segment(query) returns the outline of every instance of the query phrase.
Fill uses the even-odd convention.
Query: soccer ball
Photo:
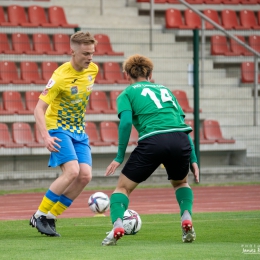
[[[96,192],[89,197],[88,204],[90,208],[94,213],[98,213],[101,214],[105,212],[109,207],[110,206],[110,202],[109,198],[105,193],[101,192]]]
[[[125,235],[135,235],[141,228],[142,222],[140,216],[136,211],[129,209],[127,209],[124,213],[123,222],[123,226],[125,230]]]

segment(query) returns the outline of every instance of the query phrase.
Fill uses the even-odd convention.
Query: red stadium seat
[[[104,34],[95,34],[94,37],[98,42],[98,43],[95,47],[95,55],[104,55],[123,56],[124,54],[124,52],[115,52],[112,47],[110,40],[108,36]]]
[[[13,83],[14,84],[22,84],[29,83],[22,80],[19,78],[17,68],[14,62],[12,61],[0,61],[0,78],[2,79],[1,82],[3,84]]]
[[[212,20],[219,25],[221,25],[220,22],[219,15],[218,17],[218,12],[216,10],[210,9],[205,9],[203,12],[205,16],[206,16]],[[209,22],[205,22],[205,28],[208,29],[214,29],[215,27],[211,24]]]
[[[135,127],[133,125],[132,128],[129,140],[128,145],[137,145],[138,140],[139,136],[137,131]]]
[[[113,83],[122,84],[129,84],[129,81],[126,79],[125,79],[121,69],[120,68],[119,64],[116,62],[105,62],[103,63],[104,79],[107,80],[113,81]]]
[[[191,107],[190,107],[188,99],[185,91],[179,90],[174,90],[172,91],[173,95],[177,98],[179,104],[185,113],[193,113],[194,109]],[[201,108],[200,111],[201,112],[202,112]]]
[[[65,13],[63,7],[59,6],[50,6],[48,9],[48,14],[50,23],[56,26],[59,26],[67,28],[77,28],[78,26],[78,24],[69,24],[67,21]]]
[[[228,42],[226,37],[222,35],[213,35],[215,36],[211,36],[211,55],[220,55],[231,56],[235,56],[238,54],[232,53],[229,49]]]
[[[165,15],[165,27],[170,29],[174,28],[183,29],[189,29],[189,27],[188,26],[184,24],[182,16],[181,11],[177,9],[170,8],[166,10]]]
[[[58,63],[56,62],[50,62],[44,61],[43,63],[42,61],[41,67],[42,75],[42,79],[46,81],[47,83],[51,77],[53,73],[58,67]]]
[[[197,14],[191,10],[190,9],[186,9],[184,12],[185,22],[188,27],[189,25],[189,28],[195,29],[197,28],[201,28],[201,19],[198,14]]]
[[[204,134],[206,139],[208,140],[212,140],[216,141],[216,142],[221,144],[222,143],[235,143],[235,140],[233,139],[225,139],[222,135],[221,129],[218,121],[214,120],[204,120],[203,123]]]
[[[119,95],[120,95],[121,91],[115,90],[111,91],[110,92],[110,100],[111,108],[116,114],[117,112],[117,107],[116,100]]]
[[[30,40],[28,35],[23,33],[13,33],[12,36],[12,40],[13,50],[18,54],[36,54],[36,52],[32,50],[31,43],[30,45]]]
[[[211,4],[218,5],[222,3],[222,0],[204,0],[204,3],[208,5],[209,4]]]
[[[6,22],[4,10],[2,6],[0,6],[0,25],[3,26],[7,26],[8,23]],[[4,25],[5,24],[7,25]],[[10,24],[9,25],[10,27]]]
[[[249,56],[254,55],[248,51],[247,50],[246,48],[241,45],[231,38],[230,39],[230,48],[231,52],[236,54],[237,55],[242,55]],[[242,36],[236,35],[237,38],[243,42],[246,43],[244,36]]]
[[[56,54],[69,54],[71,53],[70,44],[70,39],[68,35],[66,34],[55,34],[54,33],[53,38],[54,51],[56,51]]]
[[[258,4],[258,1],[256,0],[241,0],[240,3],[240,4],[245,5],[253,5]]]
[[[89,102],[89,110],[86,112],[89,113],[87,112],[94,114],[92,113],[98,114],[96,113],[114,114],[115,112],[115,111],[111,109],[105,92],[101,91],[92,91]]]
[[[222,3],[228,5],[239,5],[241,0],[223,0]]]
[[[113,145],[118,145],[118,127],[117,123],[109,121],[104,121],[100,123],[100,132],[101,140],[105,142],[110,143]]]
[[[9,5],[7,8],[8,17],[9,23],[10,23],[14,26],[32,27],[37,27],[37,24],[30,23],[27,18],[26,13],[24,7],[17,5]],[[4,26],[7,24],[1,24]]]
[[[45,145],[44,140],[41,135],[39,131],[36,122],[33,127],[34,129],[34,138],[36,143],[41,144],[42,147],[46,146]]]
[[[9,43],[8,38],[6,33],[0,33],[0,53],[9,54],[15,54],[16,52],[12,50],[11,49]]]
[[[23,144],[23,145],[31,148],[36,147],[42,147],[43,145],[39,143],[36,142],[30,125],[27,123],[21,122],[17,122],[12,124],[12,129],[13,139],[15,143],[19,144]]]
[[[4,110],[8,111],[14,114],[31,114],[31,111],[26,110],[24,106],[20,92],[16,91],[4,91],[2,95],[3,102],[3,106]]]
[[[99,70],[97,75],[95,79],[95,83],[100,84],[112,84],[115,82],[111,80],[105,80],[103,74],[103,72],[99,63],[95,62],[96,65],[98,66]]]
[[[40,6],[36,5],[33,5],[28,7],[28,16],[30,23],[35,24],[38,26],[47,27],[56,27],[56,25],[54,25],[48,22],[46,16],[44,8]]]
[[[38,54],[42,54],[55,55],[58,53],[52,49],[51,42],[49,37],[47,34],[37,33],[38,34],[33,34],[32,38],[33,42],[33,47],[34,51]]]
[[[255,73],[254,62],[242,62],[241,65],[241,82],[244,83],[254,83],[254,77]],[[260,75],[258,75],[258,82],[260,82]]]
[[[41,79],[38,68],[38,65],[35,63],[37,62],[29,61],[23,61],[20,63],[21,79],[23,80],[30,83],[39,84],[45,84],[46,82],[45,80]]]
[[[211,144],[215,143],[215,140],[209,140],[205,139],[204,133],[202,128],[200,128],[200,144]],[[193,131],[189,133],[190,136],[193,141],[194,139],[194,121],[192,120],[185,120],[185,123],[191,126],[193,130]]]
[[[167,3],[172,4],[179,4],[181,3],[177,0],[167,0]]]
[[[257,17],[258,25],[260,25],[260,9],[257,13]],[[259,0],[259,4],[260,4],[260,0]]]
[[[221,11],[221,16],[223,27],[228,30],[235,29],[244,29],[244,27],[239,24],[236,13],[234,10],[230,10],[226,9]]]
[[[37,103],[38,103],[39,97],[39,95],[42,93],[38,91],[26,91],[25,94],[25,102],[26,110],[31,111],[32,115],[33,113],[35,108]]]
[[[100,137],[96,124],[93,122],[86,122],[85,125],[85,131],[89,138],[90,145],[97,146],[109,146],[112,144],[109,142],[105,142],[101,141]]]
[[[18,144],[14,143],[9,131],[7,124],[3,123],[0,123],[0,146],[6,148],[16,148],[23,147],[23,145],[22,144]]]
[[[162,4],[167,2],[167,0],[154,0],[154,3],[159,3],[157,4],[161,3],[162,3]],[[137,0],[137,2],[141,3],[142,2],[150,2],[150,0]]]
[[[203,1],[205,0],[188,0],[186,1],[190,4],[203,4]]]
[[[241,25],[246,29],[260,29],[260,27],[257,23],[257,21],[254,12],[250,10],[241,10],[239,14],[240,16]]]
[[[248,38],[249,46],[258,52],[260,52],[260,36],[258,35],[250,35]]]

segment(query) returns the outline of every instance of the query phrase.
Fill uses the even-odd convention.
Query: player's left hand
[[[197,183],[199,183],[199,168],[197,164],[198,163],[192,163],[191,166],[191,170],[194,176],[196,184]]]
[[[114,174],[115,171],[120,165],[121,164],[113,160],[107,168],[105,174],[105,176],[108,176]]]

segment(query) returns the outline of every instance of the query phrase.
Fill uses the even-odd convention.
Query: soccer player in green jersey
[[[55,219],[67,209],[78,196],[90,181],[92,177],[92,160],[88,137],[85,132],[85,112],[96,76],[98,72],[98,66],[92,62],[93,56],[97,42],[90,33],[78,32],[71,36],[70,42],[71,52],[71,57],[70,61],[63,64],[55,70],[45,89],[41,94],[35,109],[34,114],[39,131],[44,141],[46,148],[51,152],[48,167],[55,167],[60,166],[62,173],[50,186],[48,190],[45,194],[36,212],[31,218],[29,223],[32,227],[36,227],[40,233],[51,236],[61,236],[56,232]]]
[[[123,67],[130,84],[117,98],[117,105],[118,115],[120,119],[119,130],[119,142],[117,156],[106,169],[106,176],[112,175],[123,161],[127,145],[129,140],[132,123],[139,133],[138,145],[131,154],[128,160],[123,168],[118,180],[117,186],[110,198],[110,214],[113,225],[113,229],[102,242],[103,246],[115,245],[118,239],[124,235],[124,230],[122,222],[125,210],[128,208],[129,200],[129,196],[139,183],[144,181],[157,169],[160,164],[164,165],[171,184],[175,191],[176,198],[179,204],[181,218],[182,238],[183,242],[191,242],[195,240],[196,236],[193,226],[192,221],[193,192],[188,183],[188,176],[189,168],[191,168],[196,182],[199,182],[199,171],[193,143],[189,135],[193,128],[185,124],[184,119],[185,115],[177,100],[170,90],[164,86],[159,84],[149,82],[152,76],[153,64],[151,60],[146,57],[139,55],[133,55],[124,62]]]

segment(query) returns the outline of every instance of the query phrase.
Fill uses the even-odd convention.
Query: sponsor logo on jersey
[[[46,88],[42,91],[41,95],[46,96],[47,95],[49,90]]]
[[[87,76],[89,81],[93,81],[91,80],[93,79],[91,75],[89,75]]]
[[[91,92],[93,89],[93,84],[90,85],[86,87],[88,92]]]
[[[73,94],[77,94],[78,92],[78,87],[76,86],[72,86],[71,88],[71,92],[72,96]]]
[[[55,81],[52,79],[50,79],[47,84],[46,87],[47,88],[49,89],[50,88],[55,84]]]
[[[79,79],[74,79],[71,83],[73,84],[74,83]]]

